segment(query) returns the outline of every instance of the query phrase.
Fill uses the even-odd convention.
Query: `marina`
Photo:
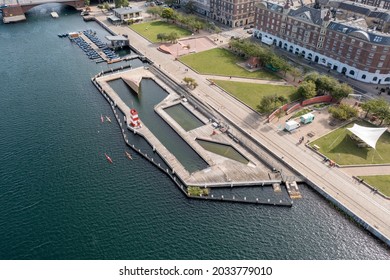
[[[96,32],[90,29],[80,32],[60,33],[57,37],[62,38],[68,37],[70,40],[72,42],[79,46],[85,53],[89,59],[93,60],[97,63],[106,62],[109,64],[120,62],[124,60],[135,59],[138,55],[129,57],[120,57],[115,51],[110,48],[108,43],[104,42],[96,36]],[[106,36],[110,38],[114,36]]]

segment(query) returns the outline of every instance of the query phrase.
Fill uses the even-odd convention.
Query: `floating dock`
[[[285,182],[288,193],[291,199],[298,199],[302,198],[297,184],[296,181],[291,182],[287,181]]]

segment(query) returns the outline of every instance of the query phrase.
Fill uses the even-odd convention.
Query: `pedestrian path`
[[[246,78],[230,76],[209,75],[201,75],[204,77],[209,80],[226,80],[236,82],[241,82],[259,84],[278,85],[285,86],[289,86],[288,82],[282,81],[265,80],[259,79]]]
[[[390,165],[374,165],[372,166],[359,166],[341,167],[341,170],[347,174],[351,175],[352,176],[363,176],[384,175],[390,175]]]

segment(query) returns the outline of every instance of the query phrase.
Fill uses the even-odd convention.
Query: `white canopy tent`
[[[378,128],[366,127],[355,124],[352,128],[346,128],[359,138],[366,143],[366,144],[375,149],[376,145],[377,142],[380,137],[387,129],[388,128]]]

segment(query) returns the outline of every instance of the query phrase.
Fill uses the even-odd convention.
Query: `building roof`
[[[306,6],[302,6],[297,9],[291,10],[288,15],[297,18],[302,19],[315,24],[320,25],[322,24],[324,18],[328,11],[327,9],[321,9],[321,10]]]
[[[106,39],[110,41],[126,41],[129,39],[121,35],[114,36],[108,35],[104,37],[106,38]]]
[[[133,13],[141,12],[142,10],[138,8],[128,7],[121,7],[123,8],[119,8],[113,9],[113,11],[121,15],[123,15]]]
[[[364,39],[372,43],[374,43],[382,45],[390,45],[390,37],[386,35],[385,37],[383,33],[375,33],[371,31],[365,31],[352,26],[347,25],[337,22],[332,22],[328,25],[328,29],[334,30],[344,34],[354,36],[361,39]]]
[[[109,16],[107,18],[114,22],[116,21],[120,21],[121,20],[117,17],[113,15]]]
[[[342,2],[337,1],[333,2],[336,7],[342,10],[350,11],[355,13],[369,17],[376,18],[380,19],[386,22],[390,22],[390,12],[386,10],[376,7],[357,3],[349,1],[345,2]]]

